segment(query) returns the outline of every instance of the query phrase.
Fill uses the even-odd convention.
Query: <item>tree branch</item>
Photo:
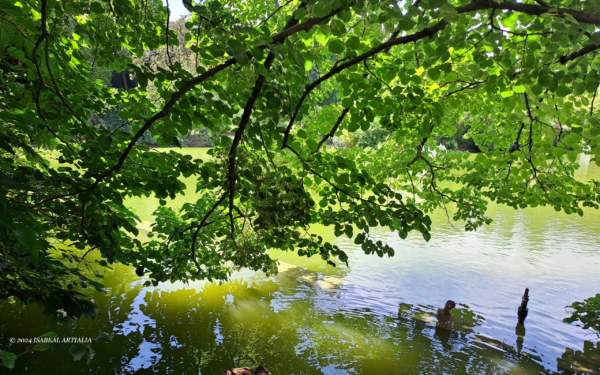
[[[337,190],[354,199],[358,200],[380,207],[380,205],[373,201],[370,201],[354,195],[332,183],[329,179],[326,178],[321,174],[317,172],[305,162],[301,155],[295,150],[291,146],[286,146],[287,150],[288,149],[299,158],[310,172],[323,180],[328,184]]]
[[[191,256],[194,263],[197,268],[197,273],[201,272],[200,271],[200,266],[197,261],[196,256],[196,243],[199,232],[205,225],[206,222],[209,217],[214,211],[223,201],[229,193],[229,191],[225,191],[219,199],[204,216],[193,235],[191,252]]]
[[[262,130],[259,125],[259,135],[263,146],[265,150],[267,156],[275,170],[277,170],[277,167],[269,153],[268,149],[264,140]]]
[[[313,152],[310,154],[318,153],[321,147],[327,140],[328,139],[334,136],[346,115],[350,110],[350,108],[346,108],[342,110],[342,111],[332,129],[323,137],[319,143],[318,142],[317,149]]]
[[[87,123],[75,112],[66,99],[62,94],[59,88],[53,75],[50,63],[49,48],[49,44],[47,40],[45,44],[45,49],[46,65],[50,79],[53,85],[54,90],[61,101],[73,115],[84,127],[87,131],[90,136],[94,139],[95,137],[92,131]]]
[[[447,21],[440,21],[435,25],[416,33],[398,38],[394,38],[382,43],[368,51],[342,64],[334,67],[327,73],[307,86],[297,105],[288,125],[284,133],[284,137],[282,149],[286,147],[290,132],[292,128],[303,103],[310,93],[314,89],[323,82],[334,76],[336,74],[373,56],[382,51],[399,44],[405,44],[428,37],[435,35],[438,31],[443,29],[447,25]]]
[[[484,81],[480,81],[469,83],[465,86],[459,89],[452,91],[445,95],[444,94],[444,98],[446,98],[450,96],[468,89],[470,89],[479,85],[486,82],[485,79]]]
[[[121,155],[117,163],[100,175],[91,186],[87,194],[83,197],[82,204],[81,232],[85,234],[84,224],[85,218],[85,209],[89,196],[96,188],[103,181],[121,168],[127,157],[143,134],[153,126],[155,122],[167,116],[175,104],[188,92],[204,81],[236,63],[234,56],[223,63],[210,69],[202,74],[190,80],[171,96],[171,99],[164,105],[163,109],[150,118],[146,122],[133,137]],[[270,39],[275,43],[282,42],[289,36],[302,31],[308,31],[314,26],[327,19],[341,12],[343,8],[334,9],[328,16],[312,18],[303,23],[284,30]],[[263,49],[267,48],[267,44],[257,48]],[[248,54],[249,59],[253,58],[252,54]]]
[[[364,62],[364,65],[367,71],[376,79],[382,83],[387,87],[390,92],[392,91],[392,88],[384,81],[378,77],[369,69],[368,64],[366,59]]]
[[[503,2],[497,3],[493,0],[476,0],[478,1],[456,8],[461,13],[487,9],[492,9],[511,10],[530,15],[540,16],[551,11],[559,16],[563,16],[567,14],[571,15],[578,22],[587,24],[600,25],[600,13],[590,13],[583,11],[539,5],[528,4],[512,2]]]
[[[240,122],[236,131],[234,137],[229,153],[228,157],[229,201],[229,211],[232,240],[234,235],[234,225],[233,214],[235,194],[236,176],[236,155],[239,144],[244,134],[245,129],[250,119],[255,103],[259,96],[266,80],[266,76],[259,74],[251,94],[244,107]],[[269,71],[274,61],[275,55],[271,50],[267,56],[264,63],[265,70]],[[296,11],[285,25],[284,30],[289,29],[296,25],[299,21],[295,17]],[[307,3],[300,3],[298,9],[305,8]]]
[[[563,64],[564,64],[577,58],[594,51],[600,48],[600,45],[589,45],[579,50],[567,55],[560,57],[559,62]]]
[[[170,17],[170,13],[169,2],[170,1],[166,0],[167,16],[168,14],[166,25],[166,53],[168,58],[169,64],[171,67],[173,65],[172,62],[169,50],[169,35]]]

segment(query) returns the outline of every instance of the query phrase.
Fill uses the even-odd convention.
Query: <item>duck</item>
[[[446,306],[442,309],[438,309],[437,314],[437,319],[439,323],[444,324],[448,324],[450,320],[451,320],[453,316],[450,311],[450,310],[456,306],[455,302],[451,300],[448,300],[445,305]]]
[[[235,368],[227,370],[223,369],[221,371],[223,375],[257,375],[266,374],[270,375],[272,373],[263,366],[258,366],[255,371],[252,368],[248,367],[239,368]]]

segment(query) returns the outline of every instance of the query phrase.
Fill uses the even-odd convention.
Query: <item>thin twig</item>
[[[364,62],[364,65],[367,71],[375,78],[379,81],[383,83],[390,91],[391,93],[392,89],[385,81],[384,81],[378,77],[369,69],[368,64],[366,59]]]
[[[79,266],[87,255],[92,251],[96,249],[97,249],[97,247],[93,247],[89,249],[81,258],[76,267],[77,269]]]
[[[268,149],[264,140],[262,130],[259,125],[259,135],[263,146],[265,150],[267,156],[273,166],[276,171],[277,169],[277,167],[270,155]]]
[[[266,22],[276,14],[283,8],[292,2],[294,0],[289,0],[289,1],[282,5],[277,9],[270,15],[265,19],[258,24],[257,27],[261,26],[262,24]]]
[[[201,222],[194,233],[192,241],[191,255],[192,259],[195,264],[197,268],[197,274],[201,270],[196,258],[196,242],[199,232],[206,224],[208,218],[214,211],[224,200],[229,194],[229,191],[225,191],[219,199],[204,216]]]
[[[346,115],[349,112],[350,108],[345,108],[341,113],[333,127],[321,140],[317,145],[317,149],[313,152],[311,154],[317,153],[320,149],[323,144],[330,138],[334,136]]]
[[[50,63],[49,48],[49,44],[46,40],[45,46],[46,68],[47,66],[49,76],[55,90],[54,90],[61,101],[73,115],[86,129],[89,135],[94,139],[96,139],[92,131],[89,126],[73,109],[60,90],[53,75]]]
[[[323,180],[331,186],[340,191],[346,195],[354,199],[358,200],[380,207],[381,205],[373,201],[367,200],[356,196],[334,184],[328,179],[321,174],[317,172],[311,167],[309,166],[298,152],[288,145],[284,146],[288,149],[299,158],[311,173],[315,175]]]
[[[485,81],[480,81],[469,83],[468,85],[456,90],[452,91],[445,95],[443,96],[446,98],[450,96],[468,89],[479,86],[479,85],[484,83],[487,81],[483,80]]]
[[[166,25],[166,53],[169,61],[169,65],[172,66],[172,62],[169,50],[169,31],[170,19],[170,15],[169,0],[166,0],[167,13],[168,15]]]

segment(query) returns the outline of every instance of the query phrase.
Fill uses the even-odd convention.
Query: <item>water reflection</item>
[[[597,342],[595,346],[593,342],[585,341],[582,350],[575,351],[569,348],[568,347],[560,359],[558,359],[558,370],[565,374],[573,374],[577,373],[592,374],[600,374],[600,342]]]
[[[112,327],[115,337],[111,342],[95,344],[97,355],[91,366],[70,361],[68,353],[37,353],[20,362],[32,373],[62,368],[70,372],[89,371],[101,367],[105,373],[132,373],[144,370],[163,373],[183,373],[216,374],[220,368],[265,365],[275,374],[374,374],[389,371],[396,373],[447,373],[456,374],[479,373],[550,373],[534,350],[524,350],[479,332],[487,320],[465,304],[457,304],[449,329],[436,326],[435,315],[436,307],[432,305],[414,305],[402,302],[397,305],[395,314],[383,314],[368,308],[347,306],[339,303],[347,289],[335,279],[319,285],[316,281],[327,280],[329,276],[292,266],[285,266],[279,276],[265,279],[242,274],[240,278],[226,284],[202,283],[176,288],[169,284],[146,288],[133,274],[133,270],[119,269],[119,276],[107,272],[107,280],[132,280],[127,284],[115,284],[110,295],[94,294],[97,301],[104,302],[104,314],[94,321],[82,321],[75,327],[65,327],[64,334],[83,335],[96,329]],[[567,350],[560,360],[558,370],[593,373],[598,370],[600,355],[598,348],[587,342],[582,351]],[[2,307],[3,316],[8,316],[11,324],[1,332],[2,338],[17,334],[23,336],[26,325],[45,318],[31,307],[25,308],[12,305]],[[38,330],[57,325],[54,321],[48,320]],[[524,332],[517,330],[517,335],[524,336]]]

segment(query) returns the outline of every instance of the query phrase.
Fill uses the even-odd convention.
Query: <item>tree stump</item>
[[[529,299],[529,290],[530,289],[526,288],[524,293],[520,307],[518,309],[518,322],[519,324],[523,324],[528,314],[528,310],[527,306]]]

